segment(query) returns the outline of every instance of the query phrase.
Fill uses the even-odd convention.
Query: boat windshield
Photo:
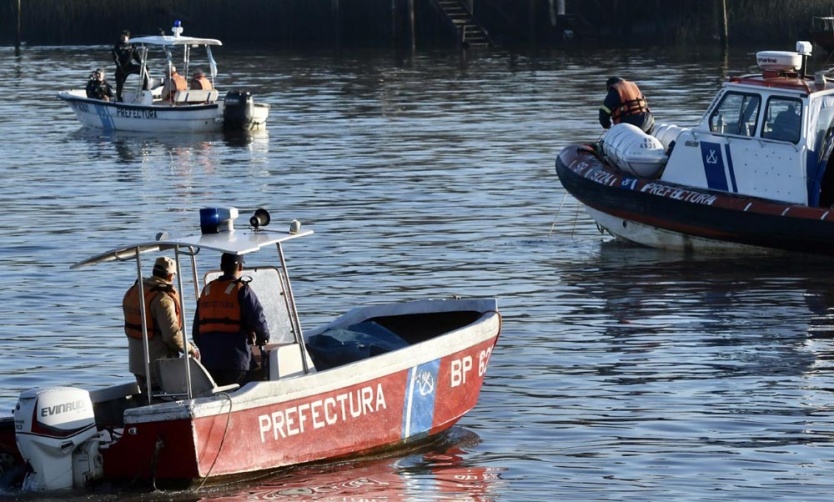
[[[709,117],[709,123],[710,131],[721,134],[726,134],[748,136],[755,136],[761,99],[759,94],[734,92],[728,92],[723,97],[721,101]]]

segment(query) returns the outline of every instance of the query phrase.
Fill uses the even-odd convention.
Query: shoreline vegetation
[[[78,2],[47,0],[0,0],[0,45],[50,46],[111,44],[123,28],[135,34],[169,33],[174,20],[181,20],[187,35],[213,37],[239,46],[256,45],[293,49],[341,47],[379,47],[414,44],[420,47],[454,46],[459,39],[434,0],[139,0],[128,3],[97,0]],[[488,32],[496,45],[507,47],[547,47],[579,42],[606,45],[676,45],[720,43],[723,26],[723,12],[726,6],[728,45],[746,45],[767,42],[791,49],[796,40],[807,37],[813,16],[834,16],[834,4],[822,0],[545,0],[460,0],[474,11],[474,17]],[[564,5],[564,16],[557,13],[560,2]]]

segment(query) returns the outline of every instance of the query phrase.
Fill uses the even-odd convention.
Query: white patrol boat
[[[302,333],[283,249],[286,242],[313,234],[294,220],[288,232],[265,229],[271,217],[263,208],[255,212],[245,230],[234,229],[235,208],[205,208],[200,211],[201,234],[181,238],[144,241],[123,245],[76,263],[72,268],[121,262],[136,268],[140,285],[143,258],[165,252],[175,255],[177,271],[190,267],[193,288],[183,286],[182,273],[177,274],[183,304],[192,290],[192,311],[201,285],[219,276],[221,271],[209,271],[199,280],[195,256],[199,251],[247,255],[244,275],[262,303],[271,334],[271,341],[254,354],[264,369],[264,375],[243,385],[217,386],[208,371],[193,357],[149,361],[147,346],[148,327],[142,315],[146,368],[157,366],[161,390],[144,396],[134,380],[92,390],[61,386],[29,389],[21,393],[12,418],[0,420],[0,453],[5,453],[7,473],[20,472],[24,491],[78,490],[103,480],[116,483],[143,480],[155,486],[177,488],[248,477],[278,468],[390,450],[444,433],[476,405],[493,348],[498,339],[502,322],[495,299],[444,299],[373,305],[354,309],[309,333]],[[277,251],[276,265],[252,265],[251,253],[270,248]]]
[[[181,22],[175,21],[171,35],[140,36],[129,39],[129,43],[136,45],[141,58],[140,74],[145,77],[132,76],[126,81],[121,102],[88,98],[85,89],[73,89],[59,92],[58,97],[67,103],[84,126],[105,130],[162,133],[197,133],[221,131],[251,131],[265,128],[270,105],[257,103],[248,91],[230,90],[222,98],[214,85],[217,74],[217,66],[210,49],[223,43],[215,39],[183,36]],[[185,79],[197,66],[194,58],[201,50],[204,54],[204,61],[210,70],[208,77],[214,86],[211,90],[191,89],[177,91],[171,99],[162,100],[163,81],[172,64]],[[161,70],[163,78],[154,77],[154,70]],[[162,57],[154,58],[154,53]]]
[[[834,168],[831,154],[834,149],[834,83],[824,70],[808,76],[807,64],[812,48],[811,42],[797,42],[796,51],[762,51],[755,56],[762,73],[731,77],[725,82],[698,124],[688,129],[661,123],[650,136],[627,124],[615,125],[596,143],[574,144],[562,149],[556,160],[556,171],[564,188],[583,204],[600,228],[619,238],[652,247],[685,250],[791,252],[834,255]]]

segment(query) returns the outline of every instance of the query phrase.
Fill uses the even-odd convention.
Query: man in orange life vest
[[[157,359],[178,357],[184,350],[183,320],[179,295],[172,285],[173,278],[176,273],[176,265],[173,259],[166,257],[160,257],[155,261],[151,278],[143,278],[143,291],[145,299],[145,308],[149,356],[151,372],[151,389],[157,387],[159,381],[154,362]],[[125,320],[124,329],[128,338],[129,358],[129,371],[134,374],[141,388],[146,392],[145,388],[146,373],[138,281],[126,293],[123,299],[123,308]],[[201,358],[199,352],[195,346],[188,343],[188,353],[197,359]]]
[[[175,95],[177,91],[183,91],[187,90],[187,83],[184,77],[181,76],[177,71],[174,65],[169,65],[170,75],[164,82],[161,95],[161,99],[173,102]]]
[[[201,361],[218,385],[226,385],[234,383],[244,384],[251,368],[252,356],[250,345],[262,346],[269,341],[270,335],[262,306],[255,293],[248,284],[248,280],[240,279],[243,268],[243,256],[223,253],[220,266],[223,274],[205,286],[198,301],[193,328],[193,337],[201,353]]]
[[[654,118],[641,91],[636,84],[618,77],[610,77],[606,83],[607,93],[603,103],[599,110],[599,121],[603,128],[607,129],[611,127],[612,121],[615,125],[623,122],[632,124],[643,130],[646,134],[651,134],[654,126]]]
[[[192,79],[190,82],[190,88],[193,90],[212,90],[212,84],[201,69],[197,69],[193,74]]]

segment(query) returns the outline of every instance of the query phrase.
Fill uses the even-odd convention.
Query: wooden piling
[[[334,41],[335,49],[338,51],[340,47],[340,13],[339,0],[331,0],[331,19],[334,37]]]
[[[408,20],[409,26],[410,48],[410,52],[412,53],[416,52],[416,42],[415,23],[414,0],[408,0]]]
[[[17,0],[16,13],[16,23],[15,46],[15,53],[19,54],[21,42],[21,28],[22,24],[21,17],[22,17],[21,10],[21,0]]]

